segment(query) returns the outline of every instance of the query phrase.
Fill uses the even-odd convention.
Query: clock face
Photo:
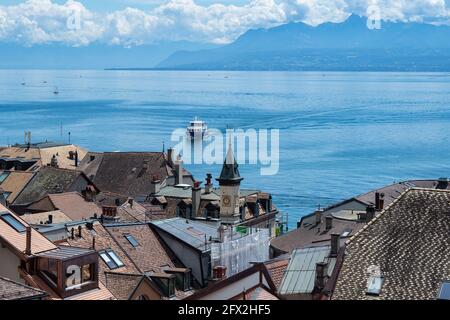
[[[222,200],[223,206],[228,207],[232,206],[231,205],[231,197],[226,195],[222,197]]]

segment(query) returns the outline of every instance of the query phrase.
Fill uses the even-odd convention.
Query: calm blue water
[[[33,140],[60,140],[60,123],[64,128],[64,140],[68,131],[72,133],[72,142],[97,151],[160,151],[164,140],[168,147],[172,130],[186,125],[195,115],[206,121],[210,127],[225,129],[227,124],[242,128],[277,128],[281,129],[280,172],[275,176],[262,176],[256,166],[240,165],[244,188],[261,188],[273,193],[275,202],[281,210],[289,213],[290,226],[294,227],[298,217],[311,212],[318,204],[324,206],[397,180],[416,178],[436,178],[450,175],[450,149],[449,145],[450,111],[450,74],[378,73],[294,73],[272,72],[163,72],[143,71],[137,72],[115,71],[0,71],[0,144],[23,142],[23,130],[31,130]],[[197,179],[203,180],[205,172],[218,176],[219,167],[189,166]],[[56,84],[61,93],[55,97],[52,92]]]

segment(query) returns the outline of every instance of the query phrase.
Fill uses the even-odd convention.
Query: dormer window
[[[173,268],[168,267],[164,268],[165,273],[171,274],[175,275],[175,280],[176,288],[179,290],[184,291],[188,291],[192,289],[191,284],[191,271],[190,269],[182,268]]]
[[[26,231],[26,227],[17,219],[10,213],[8,212],[4,212],[6,213],[0,213],[0,218],[10,226],[18,232],[20,232],[21,233]]]
[[[155,274],[157,273],[150,275],[151,279],[156,283],[161,290],[164,295],[165,296],[170,298],[175,296],[175,276],[173,275],[163,273],[161,274]]]
[[[99,254],[102,259],[108,266],[111,270],[119,268],[124,266],[124,264],[114,251],[110,249],[102,251]]]
[[[64,246],[61,246],[56,249],[44,252],[38,255],[37,268],[37,274],[60,296],[64,298],[78,294],[98,287],[98,256],[97,252],[88,249]]]
[[[137,247],[139,244],[135,238],[130,234],[125,234],[124,236],[130,243],[133,247]]]

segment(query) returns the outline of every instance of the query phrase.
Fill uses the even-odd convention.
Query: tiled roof
[[[130,196],[145,195],[149,194],[151,189],[151,184],[153,176],[158,176],[161,180],[172,174],[168,170],[167,163],[165,156],[162,152],[109,152],[103,154],[97,170],[93,179],[94,183],[98,186],[100,190],[113,192]]]
[[[289,262],[289,258],[279,260],[278,259],[270,261],[264,263],[269,274],[273,282],[277,289],[278,290],[279,289],[286,270]]]
[[[56,168],[45,166],[40,169],[17,197],[14,202],[14,205],[29,204],[40,199],[48,194],[59,192],[59,191],[64,192],[71,191],[70,189],[78,178],[83,175],[80,171]]]
[[[244,292],[243,292],[237,296],[232,298],[231,300],[280,300],[276,296],[271,293],[261,285],[256,287],[255,287]]]
[[[55,211],[41,212],[42,213],[26,214],[21,216],[21,218],[31,225],[45,224],[48,220],[49,219],[49,215],[52,215],[53,223],[57,223],[55,224],[72,221],[73,220],[68,217],[62,212],[58,210]]]
[[[47,198],[53,205],[53,209],[61,211],[73,221],[92,218],[96,214],[99,218],[102,213],[102,209],[98,205],[93,202],[86,201],[79,192],[66,192],[65,193],[49,194],[45,198],[38,201],[28,206],[28,209],[33,210],[37,210],[42,209],[41,203]]]
[[[105,226],[106,229],[119,244],[139,268],[141,272],[146,272],[151,271],[159,273],[163,272],[164,266],[175,267],[175,257],[159,238],[157,234],[146,224],[123,224],[121,225],[117,225]],[[133,247],[129,241],[125,237],[125,235],[131,235],[138,243],[137,247]]]
[[[64,300],[116,300],[116,299],[112,294],[109,289],[106,288],[103,284],[99,282],[99,288],[90,290],[67,298]]]
[[[43,165],[47,165],[51,163],[51,159],[54,154],[58,162],[58,167],[68,169],[78,169],[75,165],[75,160],[69,158],[69,152],[78,152],[78,161],[80,161],[86,156],[87,150],[78,146],[72,145],[61,145],[59,146],[51,146],[40,149],[40,153],[41,161]]]
[[[7,192],[11,192],[7,199],[9,203],[12,203],[25,186],[31,179],[34,173],[33,172],[15,171],[10,171],[8,176],[0,185],[3,190]]]
[[[93,242],[93,238],[95,235],[95,249],[97,252],[108,249],[112,249],[124,264],[124,266],[113,270],[109,268],[102,258],[99,258],[99,278],[102,283],[106,285],[105,278],[105,271],[112,271],[122,273],[128,273],[135,274],[139,273],[137,268],[127,255],[111,236],[99,222],[94,222],[93,226],[93,230],[89,230],[86,226],[82,227],[82,238],[78,238],[78,229],[75,227],[75,235],[74,239],[68,238],[67,241],[73,247],[92,248]]]
[[[19,232],[12,228],[11,226],[1,219],[0,220],[0,241],[10,246],[19,254],[24,254],[26,247],[26,232]],[[31,253],[34,254],[54,249],[57,247],[46,238],[36,231],[37,230],[32,229],[31,236]],[[26,227],[28,224],[22,219],[0,204],[0,212],[8,212]]]
[[[407,191],[357,234],[348,241],[345,253],[344,261],[339,274],[332,299],[372,299],[366,294],[369,271],[375,269],[379,270],[384,279],[378,299],[436,299],[440,286],[444,280],[450,279],[450,240],[449,236],[450,224],[450,192],[446,191],[425,189],[414,189]]]
[[[13,281],[3,277],[0,277],[0,300],[18,300],[35,299],[44,297],[47,295],[44,291],[36,289],[32,287]]]
[[[131,294],[136,287],[144,276],[145,275],[139,274],[130,274],[110,272],[105,272],[106,284],[109,289],[114,296],[119,300],[128,300]]]

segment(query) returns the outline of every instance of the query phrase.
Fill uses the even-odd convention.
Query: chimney
[[[218,281],[223,279],[226,278],[226,272],[227,268],[224,266],[215,266],[213,269],[213,280]]]
[[[221,224],[218,229],[218,232],[219,240],[222,244],[225,240],[225,237],[227,229],[227,227],[225,225]]]
[[[96,238],[95,240],[95,234],[92,238],[92,249],[95,250],[95,242]]]
[[[116,206],[120,206],[120,199],[118,198],[115,199],[115,204]]]
[[[195,183],[194,181],[194,185],[192,188],[192,217],[196,217],[200,206],[201,196],[201,194],[200,181],[196,181]]]
[[[71,239],[74,240],[74,231],[75,231],[73,227],[71,229]]]
[[[170,147],[167,151],[168,164],[172,167],[174,165],[173,160],[173,149],[171,148]]]
[[[130,208],[133,208],[134,200],[133,198],[130,198],[129,197],[128,202],[130,206]]]
[[[48,217],[48,224],[52,224],[53,222],[53,215],[49,214]]]
[[[316,264],[316,269],[315,280],[314,289],[318,291],[322,291],[324,289],[325,285],[325,279],[327,275],[327,271],[328,263],[324,262],[320,262]]]
[[[321,223],[323,210],[321,209],[319,209],[315,211],[315,221],[316,225],[319,225]]]
[[[212,179],[212,175],[211,173],[207,173],[205,188],[205,193],[207,194],[211,193],[213,186],[212,181],[211,183]]]
[[[76,149],[74,156],[75,155],[74,163],[75,167],[78,167],[78,153]]]
[[[78,226],[78,237],[81,238],[82,236],[82,226],[80,226],[82,225]]]
[[[366,221],[368,222],[372,220],[375,216],[375,207],[372,205],[370,205],[366,207]]]
[[[103,206],[102,209],[102,216],[106,218],[113,218],[117,216],[117,207],[115,206]]]
[[[375,192],[375,206],[376,210],[380,210],[380,194],[379,192]]]
[[[328,230],[332,229],[333,217],[330,215],[329,215],[325,217],[326,229],[327,230]]]
[[[30,226],[27,226],[26,229],[26,245],[25,254],[29,256],[32,254],[31,246],[31,242],[32,230]]]
[[[174,165],[175,169],[175,185],[182,184],[183,182],[183,166],[182,168],[183,162],[180,155],[178,155]]]
[[[334,234],[331,234],[331,244],[330,257],[337,257],[340,246],[340,234],[336,233],[332,233]]]
[[[50,166],[56,168],[58,167],[58,159],[57,161],[56,155],[53,155],[50,162]]]
[[[380,193],[379,200],[379,210],[383,210],[384,206],[384,193]]]
[[[160,181],[158,176],[154,175],[152,180],[150,193],[152,194],[156,194],[160,192],[161,186],[161,181]]]
[[[74,160],[74,151],[69,151],[69,160]]]

